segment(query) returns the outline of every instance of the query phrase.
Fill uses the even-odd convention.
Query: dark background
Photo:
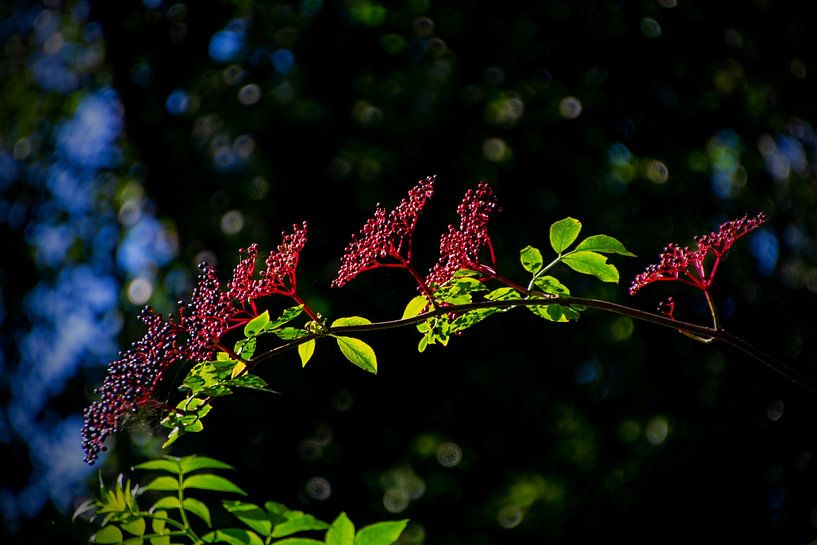
[[[81,543],[93,530],[69,515],[96,479],[81,463],[77,417],[118,349],[144,333],[135,315],[146,301],[167,313],[189,292],[198,260],[215,261],[226,278],[241,248],[255,242],[270,250],[293,222],[309,221],[309,242],[300,259],[298,287],[308,302],[327,316],[361,314],[375,320],[396,317],[415,290],[408,276],[376,270],[340,290],[329,289],[344,246],[380,202],[392,207],[421,176],[438,175],[437,192],[423,213],[414,246],[422,270],[436,260],[439,233],[456,220],[455,207],[466,188],[487,179],[503,207],[490,228],[503,273],[523,282],[517,251],[529,243],[546,249],[549,223],[568,215],[582,219],[586,234],[606,233],[617,237],[640,257],[615,259],[623,280],[619,286],[601,285],[563,269],[556,273],[577,294],[608,299],[652,310],[660,296],[674,294],[680,318],[707,323],[701,294],[679,285],[652,286],[630,299],[626,285],[671,240],[685,245],[729,219],[763,210],[771,217],[763,229],[735,245],[719,274],[714,293],[726,328],[816,378],[814,311],[817,287],[817,180],[815,14],[809,2],[658,0],[491,3],[409,1],[397,2],[58,2],[1,4],[0,187],[2,382],[0,501],[8,543]],[[293,354],[268,362],[260,373],[282,396],[245,393],[218,401],[203,434],[186,436],[170,449],[173,455],[196,453],[225,460],[240,469],[234,478],[259,503],[270,498],[330,520],[343,509],[358,524],[404,516],[414,521],[403,542],[459,544],[569,542],[599,539],[672,542],[684,539],[806,543],[817,538],[815,394],[726,346],[699,344],[675,332],[590,310],[576,323],[551,325],[519,310],[482,323],[448,345],[416,354],[416,332],[401,330],[365,337],[377,350],[381,370],[375,378],[346,363],[327,342],[304,371]],[[159,450],[157,416],[145,414],[118,436],[99,466],[107,481]],[[316,476],[332,486],[328,499],[315,492]]]

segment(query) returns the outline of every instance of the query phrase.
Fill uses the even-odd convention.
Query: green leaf
[[[563,295],[570,296],[570,290],[557,279],[552,276],[544,276],[537,278],[534,282],[535,286],[545,293],[556,295]]]
[[[483,309],[478,309],[464,313],[457,317],[451,324],[450,333],[462,331],[472,326],[493,314],[500,312],[500,309],[492,308],[487,308]]]
[[[578,319],[579,315],[578,312],[570,307],[556,304],[547,304],[549,305],[537,306],[528,306],[527,308],[534,314],[549,321],[558,322],[567,322],[570,320]]]
[[[179,426],[173,428],[169,434],[167,440],[162,444],[161,448],[164,449],[173,444],[180,436],[183,432]]]
[[[311,515],[298,512],[291,512],[286,522],[276,524],[272,533],[272,537],[284,537],[299,532],[311,530],[322,530],[330,527],[327,523],[323,522]]]
[[[487,291],[488,288],[478,278],[468,277],[461,277],[459,278],[453,278],[446,283],[444,290],[447,298],[459,296],[478,291]]]
[[[411,318],[418,315],[428,306],[429,302],[425,295],[417,295],[409,301],[404,310],[401,319]]]
[[[391,545],[397,540],[409,521],[407,520],[400,520],[402,521],[383,522],[370,525],[363,528],[358,532],[354,541],[354,545]]]
[[[152,507],[151,510],[152,511],[167,509],[178,509],[181,504],[177,496],[166,496],[157,501]]]
[[[618,283],[619,279],[619,275],[618,271],[614,265],[607,263],[607,258],[601,254],[589,251],[577,251],[563,257],[562,261],[571,268],[576,271],[585,274],[592,275],[604,282]]]
[[[229,381],[229,385],[268,392],[275,392],[268,388],[268,384],[260,376],[249,374],[243,374]]]
[[[123,545],[141,545],[144,543],[144,539],[140,536],[136,537],[135,537],[127,539],[123,541]]]
[[[520,260],[522,265],[525,270],[533,274],[539,273],[543,266],[543,260],[541,252],[536,248],[531,246],[527,246],[520,251]]]
[[[302,313],[303,309],[303,305],[298,305],[296,306],[285,309],[279,317],[271,321],[266,325],[265,330],[269,332],[287,323]]]
[[[632,257],[636,257],[634,254],[627,250],[621,242],[614,238],[607,235],[599,234],[601,235],[593,235],[586,238],[577,245],[576,251],[593,251],[603,253],[609,253]]]
[[[144,535],[146,526],[144,518],[140,517],[129,520],[128,522],[120,524],[122,530],[123,530],[134,536],[140,536]]]
[[[195,515],[204,521],[208,527],[212,527],[209,507],[201,501],[194,498],[188,498],[190,497],[184,499],[183,504],[182,504],[185,510]]]
[[[470,269],[458,269],[452,276],[452,278],[471,277],[479,277],[483,276],[481,272]]]
[[[333,522],[326,535],[325,541],[326,545],[353,545],[354,541],[355,529],[353,524],[344,511],[333,521]]]
[[[168,458],[160,459],[152,460],[133,466],[133,469],[153,470],[171,472],[169,473],[178,474],[180,469],[178,459]]]
[[[294,538],[288,538],[281,540],[273,542],[272,541],[273,545],[324,545],[323,541],[307,538],[296,537]]]
[[[232,466],[219,460],[210,457],[193,455],[181,458],[179,462],[182,470],[187,473],[203,469],[226,469],[232,470],[236,469]]]
[[[164,534],[168,532],[166,528],[166,521],[160,519],[167,518],[167,512],[160,510],[154,512],[153,515],[161,518],[152,519],[151,524],[152,532],[155,534]],[[153,537],[149,538],[150,545],[170,545],[170,536],[162,536],[160,537]]]
[[[309,333],[302,329],[291,327],[283,327],[285,328],[277,329],[271,331],[282,340],[293,340],[303,336],[305,336]]]
[[[339,327],[348,326],[363,325],[367,325],[372,323],[371,321],[363,317],[357,316],[351,316],[349,317],[342,317],[337,319],[332,323],[330,327]]]
[[[351,362],[366,371],[377,374],[377,362],[374,350],[362,340],[356,338],[344,336],[335,336],[339,348],[343,355]]]
[[[256,505],[239,501],[223,501],[222,503],[226,510],[235,516],[241,521],[262,536],[269,536],[272,532],[272,522],[268,513]]]
[[[265,545],[260,537],[253,532],[244,529],[234,528],[227,528],[213,531],[201,537],[201,543],[226,543],[229,545]]]
[[[179,482],[177,478],[167,476],[163,476],[157,478],[147,485],[143,490],[158,491],[179,491]]]
[[[582,225],[579,221],[571,217],[567,217],[552,224],[550,228],[550,242],[552,247],[557,254],[561,254],[565,250],[576,240],[581,229]]]
[[[267,310],[255,317],[246,324],[244,328],[244,335],[247,337],[252,337],[257,335],[264,331],[270,320],[269,314]]]
[[[123,540],[122,532],[116,526],[108,526],[101,529],[93,535],[89,541],[92,543],[105,544],[120,544]]]
[[[315,349],[316,343],[315,339],[311,339],[297,346],[297,350],[303,367],[305,367],[313,355]]]
[[[191,488],[225,492],[237,493],[243,495],[247,494],[232,482],[220,476],[209,474],[196,474],[185,479],[182,487],[186,489]]]
[[[486,300],[494,301],[509,300],[516,300],[521,299],[521,295],[514,289],[510,287],[501,287],[491,291],[484,296]]]
[[[234,350],[242,359],[247,360],[251,359],[253,357],[257,344],[257,338],[253,336],[248,338],[237,341],[234,346]],[[232,373],[232,366],[231,371]]]

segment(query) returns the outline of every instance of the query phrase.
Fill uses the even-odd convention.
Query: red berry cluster
[[[411,251],[412,237],[419,215],[427,200],[432,196],[435,177],[432,176],[418,182],[408,193],[407,198],[402,199],[396,208],[387,213],[385,209],[378,205],[374,214],[364,225],[360,232],[352,238],[343,255],[337,278],[332,283],[332,287],[342,287],[362,272],[380,267],[406,267],[411,261]],[[384,261],[390,257],[392,261]]]
[[[141,317],[148,327],[146,334],[109,365],[106,377],[96,391],[99,398],[84,411],[84,424],[82,428],[82,443],[86,462],[93,463],[104,448],[103,443],[108,436],[121,430],[126,416],[152,400],[152,396],[169,366],[178,361],[206,361],[212,359],[217,350],[228,350],[219,343],[226,332],[242,326],[258,314],[255,299],[271,295],[283,295],[296,299],[296,271],[299,255],[306,242],[306,223],[301,226],[293,225],[293,233],[282,233],[283,242],[267,257],[265,270],[261,271],[260,278],[255,278],[255,268],[259,249],[256,244],[242,251],[243,257],[235,268],[226,291],[222,291],[215,269],[205,263],[200,265],[201,272],[190,303],[180,302],[178,321],[164,319],[148,307],[142,313]]]
[[[660,262],[649,266],[641,273],[636,276],[629,289],[630,295],[634,295],[642,288],[651,283],[661,281],[678,281],[692,286],[702,291],[707,291],[711,285],[721,260],[737,239],[754,230],[767,221],[767,216],[762,212],[753,217],[746,215],[738,219],[723,223],[717,231],[694,238],[697,244],[695,250],[672,243],[666,246],[660,256]]]
[[[440,258],[430,271],[426,279],[427,284],[440,285],[451,279],[455,272],[461,269],[469,269],[492,274],[495,268],[495,260],[487,226],[497,206],[496,199],[490,186],[485,182],[481,182],[476,189],[469,189],[457,209],[460,220],[459,229],[450,224],[448,232],[441,237],[440,248]],[[482,249],[486,244],[491,252],[492,269],[480,262],[479,255]]]

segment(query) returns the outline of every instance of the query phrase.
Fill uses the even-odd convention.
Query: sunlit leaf
[[[243,495],[247,493],[227,479],[220,476],[209,474],[197,474],[184,479],[183,486],[185,489],[192,488],[216,491],[237,493]]]
[[[219,460],[205,456],[192,455],[184,457],[179,460],[180,466],[183,471],[187,473],[203,469],[228,469],[232,470],[236,469],[232,466]]]
[[[190,497],[184,499],[182,504],[185,510],[195,515],[200,518],[206,523],[208,527],[212,527],[209,507],[201,501],[194,498],[188,498]]]
[[[112,526],[107,526],[96,532],[90,539],[90,543],[107,544],[121,544],[123,540],[123,535],[119,528]]]
[[[377,362],[375,353],[371,346],[359,339],[345,336],[335,336],[339,348],[342,353],[348,360],[362,369],[375,374],[377,373]]]
[[[409,521],[407,520],[402,520],[398,521],[377,523],[365,527],[358,531],[354,541],[354,545],[391,545],[397,540]]]
[[[491,301],[512,300],[521,299],[521,295],[514,288],[508,287],[500,287],[484,295],[485,299]]]
[[[271,331],[282,340],[293,340],[303,336],[305,336],[309,333],[302,329],[291,327],[283,327],[285,328],[277,329]]]
[[[429,302],[425,295],[418,295],[411,299],[406,306],[403,312],[401,319],[411,318],[418,315],[428,306]]]
[[[316,344],[316,339],[311,339],[297,346],[299,356],[303,367],[305,367],[312,356],[313,356]]]
[[[557,254],[560,254],[570,246],[576,239],[581,230],[582,224],[577,220],[571,217],[568,217],[551,224],[549,235],[551,246]]]
[[[601,254],[589,251],[580,251],[564,256],[563,262],[575,271],[585,274],[592,275],[604,282],[618,283],[619,279],[619,275],[618,271],[614,265],[607,263],[607,258]]]
[[[525,270],[533,274],[539,273],[543,266],[543,260],[541,252],[536,248],[531,246],[527,246],[520,251],[520,260],[522,265]]]
[[[256,533],[244,529],[234,528],[216,530],[202,536],[201,543],[225,543],[229,545],[264,545],[263,541]]]
[[[535,286],[545,293],[556,295],[563,295],[570,296],[570,290],[556,278],[552,276],[543,276],[538,278],[534,282]]]
[[[152,460],[133,466],[134,469],[164,471],[176,474],[178,473],[180,468],[178,460],[176,459],[164,458],[166,459],[158,459]]]
[[[141,517],[137,517],[132,519],[127,522],[121,523],[121,529],[130,534],[136,536],[140,536],[144,535],[146,526],[145,520]]]
[[[264,312],[255,317],[246,324],[244,328],[244,336],[249,337],[255,336],[263,331],[270,321],[269,313],[265,310]]]
[[[160,491],[179,491],[179,482],[177,478],[166,476],[162,476],[157,478],[147,485],[143,490]]]
[[[222,503],[226,510],[235,516],[253,530],[263,536],[269,536],[272,532],[272,528],[273,524],[269,514],[258,506],[254,504],[237,501],[223,501]]]
[[[354,545],[355,527],[344,511],[333,521],[326,535],[325,541],[326,545]]]
[[[152,511],[163,509],[178,509],[180,505],[181,505],[177,496],[166,496],[157,501],[151,508]]]
[[[360,325],[367,325],[371,324],[371,321],[363,317],[359,316],[351,316],[347,317],[342,317],[335,320],[333,322],[331,325],[332,328],[337,327],[351,326]]]
[[[576,251],[593,251],[603,253],[609,253],[632,257],[636,256],[625,248],[621,242],[614,238],[607,235],[599,234],[601,235],[593,235],[586,238],[577,245]]]
[[[285,309],[279,317],[266,324],[265,331],[271,331],[289,322],[303,312],[303,305],[296,306]]]
[[[293,538],[288,538],[280,540],[273,542],[272,541],[273,545],[324,545],[324,542],[318,540],[307,538],[295,537]]]
[[[282,537],[290,535],[294,533],[311,530],[321,530],[329,528],[328,524],[308,514],[300,513],[298,516],[290,516],[286,522],[280,523],[275,526],[272,533],[272,537]]]

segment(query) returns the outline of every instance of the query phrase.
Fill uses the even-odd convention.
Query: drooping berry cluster
[[[96,391],[99,398],[84,411],[84,424],[82,428],[82,443],[86,462],[93,463],[104,448],[103,443],[108,436],[120,431],[127,415],[145,404],[149,404],[168,367],[178,361],[206,361],[212,359],[217,350],[226,350],[221,341],[226,332],[241,326],[258,314],[255,302],[258,298],[271,295],[281,295],[296,298],[296,269],[300,252],[306,243],[306,224],[294,225],[292,234],[282,233],[283,242],[269,256],[259,278],[255,278],[255,268],[259,249],[256,244],[242,251],[243,257],[236,266],[226,291],[222,291],[214,267],[204,264],[200,266],[201,272],[189,303],[181,302],[177,321],[164,319],[148,307],[143,312],[141,317],[148,327],[146,334],[109,365],[106,377]]]
[[[739,238],[754,230],[767,221],[767,216],[762,212],[753,217],[745,216],[722,224],[717,231],[694,238],[697,244],[695,250],[672,243],[666,246],[661,254],[659,263],[648,266],[644,271],[636,276],[629,289],[630,295],[634,295],[642,288],[651,283],[661,281],[678,281],[692,286],[702,291],[707,291],[711,285],[721,260],[726,253]]]
[[[105,450],[103,443],[107,436],[120,430],[127,415],[136,410],[140,403],[150,398],[168,367],[175,362],[184,359],[184,350],[178,343],[173,324],[164,320],[151,309],[147,307],[140,316],[148,328],[147,333],[127,350],[120,353],[120,357],[109,365],[107,375],[104,381],[95,391],[100,398],[83,411],[84,421],[81,431],[83,448],[85,452],[85,461],[91,464],[95,461],[100,451]]]
[[[343,255],[338,275],[331,285],[335,287],[342,287],[362,272],[379,267],[390,266],[406,267],[411,261],[411,252],[412,237],[419,215],[427,200],[432,196],[435,177],[431,176],[419,181],[392,211],[387,213],[385,209],[378,205],[374,214],[364,225],[360,232],[352,238]],[[389,257],[393,261],[383,261]]]
[[[490,219],[497,206],[497,201],[490,186],[485,182],[480,182],[476,189],[469,189],[457,209],[460,220],[459,229],[450,224],[448,232],[441,237],[440,248],[440,258],[430,271],[426,279],[426,283],[440,285],[452,278],[455,272],[461,269],[468,269],[484,272],[494,272],[480,261],[479,253],[486,244],[491,252],[491,267],[495,268],[495,261],[487,228]]]

